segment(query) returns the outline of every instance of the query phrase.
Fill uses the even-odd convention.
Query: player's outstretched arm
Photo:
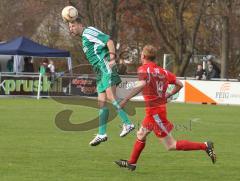
[[[140,93],[143,89],[146,84],[146,81],[144,80],[139,80],[141,81],[137,81],[136,84],[129,94],[123,99],[120,103],[121,108],[123,108],[128,101],[133,97]]]
[[[165,98],[168,98],[172,96],[178,92],[180,91],[183,86],[182,82],[179,80],[177,78],[174,84],[175,85],[173,90],[165,96],[167,97]]]

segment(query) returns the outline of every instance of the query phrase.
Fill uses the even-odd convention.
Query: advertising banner
[[[78,76],[80,77],[73,78],[71,81],[71,93],[72,95],[76,95],[92,97],[97,97],[97,96],[96,79],[94,77],[82,76]]]
[[[185,85],[185,102],[203,103],[218,104],[223,104],[240,105],[240,82],[219,81],[206,81],[190,80],[186,80]]]
[[[0,95],[36,95],[36,94],[38,90],[38,85],[39,81],[38,80],[38,76],[34,77],[27,76],[25,77],[9,76],[5,76],[7,77],[2,76],[1,78],[0,87]],[[51,84],[51,83],[46,76],[43,76],[41,84],[41,89],[40,87],[41,92],[47,92],[50,90]]]
[[[189,80],[181,80],[184,86],[176,95],[172,96],[171,102],[175,102],[209,104],[219,104],[240,105],[240,82],[220,81]],[[60,77],[54,81],[51,82],[49,77],[43,76],[42,80],[40,85],[41,95],[58,96],[74,95],[78,96],[97,97],[96,79],[95,76],[81,75],[83,76],[69,77]],[[13,75],[11,76],[0,76],[0,95],[36,95],[37,93],[39,80],[37,75],[27,76],[29,75],[23,76]],[[127,95],[136,84],[136,81],[139,79],[135,76],[121,76],[122,81],[117,88],[117,96],[122,99]],[[135,101],[143,101],[143,97],[141,93],[140,93],[131,100]],[[168,90],[166,91],[170,92],[174,87],[173,85],[169,85]]]

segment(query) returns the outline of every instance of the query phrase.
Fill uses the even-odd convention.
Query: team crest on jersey
[[[86,53],[88,50],[88,48],[86,47],[83,48],[84,53]]]
[[[154,68],[154,71],[153,76],[158,77],[160,79],[165,79],[165,75],[161,73],[160,72],[159,68]]]

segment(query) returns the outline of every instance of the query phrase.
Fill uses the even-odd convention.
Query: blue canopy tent
[[[68,51],[51,48],[48,47],[37,43],[31,40],[24,37],[19,37],[5,43],[0,44],[0,55],[10,55],[14,56],[14,72],[19,72],[18,66],[20,61],[20,57],[23,56],[42,57],[62,57],[67,58],[69,71],[72,72],[72,63],[70,54]]]

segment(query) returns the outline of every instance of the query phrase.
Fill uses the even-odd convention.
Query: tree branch
[[[205,0],[201,0],[200,5],[200,7],[198,13],[196,17],[195,24],[193,29],[192,36],[190,51],[187,52],[185,61],[181,64],[182,73],[183,71],[184,73],[189,63],[191,57],[192,57],[195,47],[195,43],[196,39],[200,24],[202,15],[203,15],[204,9]]]
[[[168,40],[166,35],[162,29],[163,23],[161,23],[160,19],[158,19],[155,13],[155,10],[154,5],[151,4],[147,1],[143,1],[146,3],[149,16],[154,29],[157,35],[163,39],[166,45],[167,50],[172,53],[175,53],[175,49]]]

